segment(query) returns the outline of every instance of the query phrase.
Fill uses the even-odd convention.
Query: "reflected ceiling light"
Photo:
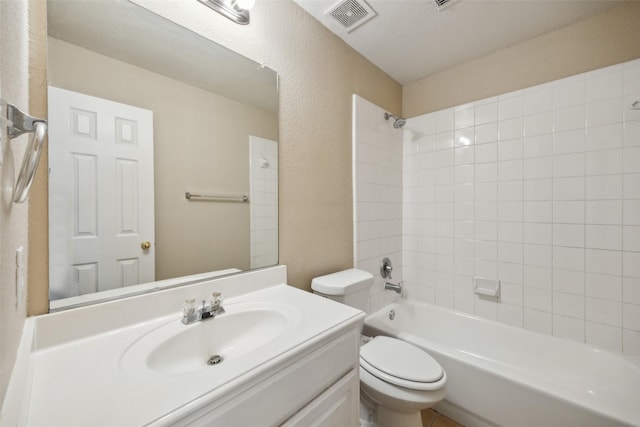
[[[242,25],[246,25],[250,23],[250,17],[249,10],[255,4],[255,0],[198,0],[203,4],[221,14],[232,21]]]

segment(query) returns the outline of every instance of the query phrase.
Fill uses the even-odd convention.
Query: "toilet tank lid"
[[[343,295],[348,295],[373,285],[373,276],[368,272],[357,269],[349,269],[322,276],[312,279],[311,288],[315,291],[327,295],[332,295],[336,296]]]

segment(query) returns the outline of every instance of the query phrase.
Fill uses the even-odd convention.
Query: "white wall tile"
[[[553,168],[553,178],[583,176],[585,173],[585,153],[574,153],[576,154],[571,154],[556,156],[554,157]]]
[[[588,248],[616,250],[618,251],[622,250],[622,227],[618,225],[586,225],[586,247]]]
[[[549,156],[550,157],[542,157],[528,158],[524,160],[524,166],[523,164],[524,174],[523,172],[524,179],[538,179],[553,178],[553,157]]]
[[[553,250],[552,246],[548,245],[544,245],[526,244],[526,242],[523,246],[524,252],[524,263],[531,266],[550,267],[552,266],[552,256]]]
[[[621,327],[622,325],[622,302],[587,297],[585,300],[586,320],[598,323]]]
[[[553,201],[553,222],[559,224],[567,224],[571,223],[582,224],[585,222],[585,202],[581,200],[577,201]]]
[[[584,271],[577,271],[554,269],[553,272],[553,280],[552,289],[557,292],[568,293],[578,295],[584,295],[585,284],[584,283]]]
[[[585,243],[585,228],[583,225],[575,224],[553,224],[553,244],[557,246],[576,247],[584,247]]]
[[[586,102],[589,103],[614,98],[619,98],[623,93],[623,74],[621,69],[614,72],[609,72],[591,78],[587,74],[586,87]]]
[[[454,116],[455,129],[467,128],[474,125],[474,109],[472,105],[470,108],[461,109],[461,110],[456,109]]]
[[[584,129],[578,129],[574,130],[558,132],[554,132],[553,137],[553,151],[555,155],[582,152],[585,146],[585,133]]]
[[[567,108],[554,110],[553,115],[553,128],[554,132],[560,132],[584,128],[585,124],[585,105],[577,105]]]
[[[538,180],[525,180],[523,184],[524,192],[524,200],[552,200],[553,196],[553,183],[551,179],[540,179]]]
[[[497,102],[491,102],[487,103],[483,103],[479,106],[476,102],[475,111],[475,121],[476,125],[479,125],[497,121],[498,115],[498,106]]]
[[[497,143],[493,142],[475,146],[475,163],[477,164],[497,161]]]
[[[542,113],[532,114],[524,117],[524,135],[528,137],[533,136],[551,133],[553,129],[553,112],[544,112]]]
[[[563,178],[558,178],[553,180],[553,200],[584,200],[585,194],[585,179],[581,177],[565,177]],[[595,196],[601,196],[604,191],[609,188],[602,188],[602,183],[599,187],[594,184],[592,187],[592,198],[603,198]],[[595,177],[596,179],[601,178],[606,179],[609,177]],[[599,180],[596,184],[600,184]]]
[[[631,355],[635,355],[640,356],[640,332],[626,329],[623,329],[623,352]]]
[[[623,282],[622,286],[625,302],[635,304],[640,304],[640,278],[626,278],[622,278]]]
[[[623,312],[623,318],[622,320],[624,328],[636,331],[640,331],[640,305],[624,303],[622,308]]]
[[[549,201],[524,201],[523,218],[524,222],[539,222],[548,223],[552,222],[553,218],[554,211],[553,207],[553,203]]]
[[[475,126],[475,144],[478,145],[487,143],[492,142],[496,142],[498,139],[498,127],[496,122],[489,122],[491,123],[480,124]]]
[[[524,307],[541,311],[551,312],[552,308],[552,292],[549,290],[536,288],[526,287],[524,289]]]
[[[541,135],[531,136],[524,138],[523,151],[523,156],[527,158],[545,156],[551,156],[553,153],[553,134],[543,134]]]
[[[532,309],[525,308],[523,311],[524,319],[524,328],[530,330],[542,333],[548,334],[552,334],[552,316],[550,312],[541,311]]]
[[[618,327],[614,327],[598,323],[587,321],[585,324],[586,343],[605,348],[609,350],[621,352],[623,347],[622,329]]]
[[[529,115],[552,110],[553,106],[553,93],[551,84],[548,84],[524,90],[524,114]]]
[[[619,148],[623,146],[623,135],[624,127],[623,123],[615,123],[613,124],[587,128],[586,132],[585,149],[588,151]]]
[[[623,276],[633,278],[640,278],[640,252],[623,252]]]
[[[561,315],[581,319],[585,319],[585,299],[583,295],[570,294],[559,292],[553,292],[553,313]]]
[[[585,253],[585,270],[586,272],[617,276],[622,275],[622,252],[618,251],[603,250],[597,249],[587,249]]]
[[[586,202],[586,223],[591,224],[622,224],[622,219],[623,205],[622,200],[594,200]]]
[[[556,336],[582,342],[585,340],[584,324],[584,320],[566,316],[553,314],[553,335]]]
[[[625,147],[640,146],[640,121],[633,121],[631,122],[625,122],[623,126],[624,126],[623,133],[623,144]]]
[[[524,286],[528,287],[532,287],[550,290],[552,289],[552,269],[548,267],[543,267],[527,265],[524,265],[523,270],[523,282]]]
[[[522,138],[524,135],[524,122],[522,117],[512,118],[513,119],[503,120],[498,122],[498,140],[508,140]]]
[[[640,174],[635,173],[633,174],[624,174],[622,181],[623,191],[621,196],[625,199],[640,199]]]
[[[586,175],[593,175],[614,174],[618,173],[622,168],[623,157],[622,154],[623,150],[619,149],[614,150],[605,150],[589,152],[586,153],[585,162],[585,171]]]
[[[623,205],[623,212],[622,219],[624,225],[640,225],[640,200],[624,200]]]
[[[486,182],[497,181],[498,177],[498,169],[497,162],[491,162],[489,163],[483,163],[475,165],[475,182]]]
[[[623,287],[622,277],[590,273],[585,273],[585,295],[591,297],[616,301],[622,301],[622,291]]]
[[[622,104],[618,98],[614,98],[612,99],[586,104],[586,125],[590,127],[622,122],[623,116],[623,111]]]
[[[585,77],[583,74],[559,80],[553,82],[553,104],[554,108],[558,109],[576,105],[584,104],[586,101],[586,96]]]
[[[587,200],[622,199],[622,175],[604,175],[602,176],[590,176],[586,177],[586,189],[585,196]]]

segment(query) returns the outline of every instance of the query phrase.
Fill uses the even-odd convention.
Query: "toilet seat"
[[[378,336],[362,347],[360,353],[360,366],[372,375],[388,383],[401,387],[414,390],[430,391],[442,388],[446,382],[446,374],[436,360],[419,348],[401,340],[384,336]]]

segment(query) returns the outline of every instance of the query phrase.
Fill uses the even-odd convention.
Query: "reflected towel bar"
[[[232,202],[240,202],[242,203],[249,202],[249,197],[245,195],[206,195],[194,194],[189,192],[185,192],[185,197],[187,200],[202,201]]]

